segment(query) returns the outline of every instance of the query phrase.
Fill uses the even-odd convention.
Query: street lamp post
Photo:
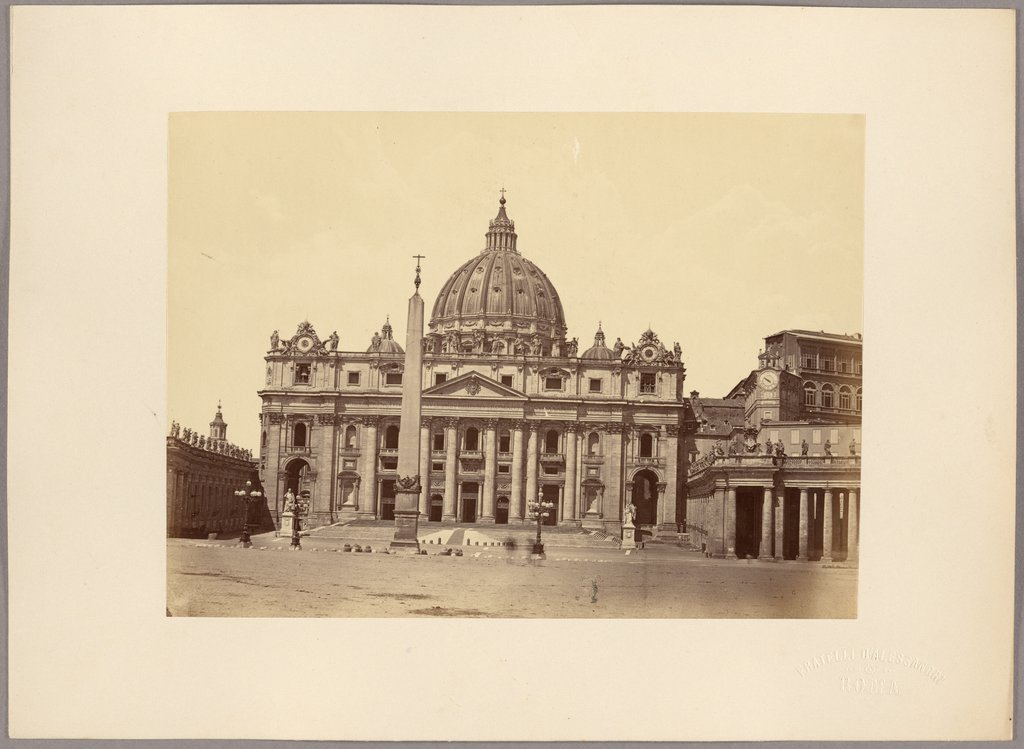
[[[236,490],[234,494],[243,504],[243,519],[240,540],[244,549],[252,546],[249,531],[250,506],[258,502],[262,499],[263,495],[261,491],[252,489],[252,484],[251,480],[247,480],[245,489]]]
[[[531,518],[535,518],[537,525],[537,530],[535,543],[533,544],[532,557],[536,559],[545,559],[544,547],[542,541],[542,531],[541,527],[544,518],[550,517],[550,511],[555,507],[555,503],[543,501],[543,491],[538,493],[537,500],[528,502]]]
[[[294,518],[292,524],[292,533],[291,537],[290,550],[301,550],[301,517],[308,511],[310,493],[307,489],[300,492],[299,496],[295,498],[291,509],[294,514]]]

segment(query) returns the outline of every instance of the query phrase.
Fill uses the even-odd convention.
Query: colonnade
[[[743,556],[755,556],[762,560],[821,561],[825,563],[841,560],[856,562],[859,556],[860,487],[807,485],[798,486],[718,485],[688,498],[687,528],[694,543],[711,556],[733,559]],[[750,526],[752,518],[760,524],[759,532],[755,534]],[[749,518],[749,512],[759,506],[759,517]],[[795,520],[787,517],[787,513],[795,513]]]

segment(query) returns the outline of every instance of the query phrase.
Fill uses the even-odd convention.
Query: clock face
[[[776,373],[769,371],[770,372],[765,372],[760,375],[759,383],[762,388],[766,390],[774,390],[778,384],[778,377]]]
[[[640,353],[642,358],[646,361],[650,361],[654,359],[657,353],[654,346],[648,345],[642,348]]]
[[[308,352],[313,346],[313,342],[311,338],[307,336],[302,336],[297,342],[297,346],[300,350],[304,352]]]

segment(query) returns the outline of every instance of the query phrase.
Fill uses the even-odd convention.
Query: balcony
[[[545,465],[564,465],[565,461],[565,456],[559,453],[542,453],[540,456],[540,462]]]
[[[398,457],[398,448],[380,448],[378,451],[378,455],[381,457]]]
[[[483,452],[479,450],[464,450],[460,452],[459,457],[464,460],[476,460],[483,461]]]
[[[584,455],[582,458],[582,463],[585,465],[598,465],[603,464],[604,460],[604,456],[599,454],[594,455]]]
[[[860,470],[861,455],[809,455],[805,456],[793,455],[780,456],[757,454],[740,454],[736,455],[717,456],[711,461],[710,456],[706,456],[691,464],[688,471],[688,477],[693,477],[713,467],[727,470],[739,468],[765,468],[791,471],[828,469],[837,471]]]
[[[446,450],[435,450],[437,449],[431,451],[431,457],[435,460],[442,460],[446,459],[447,455]]]
[[[309,455],[312,453],[311,446],[296,446],[290,445],[285,447],[285,451],[289,454],[302,454]]]
[[[659,457],[647,456],[640,457],[635,457],[632,462],[637,465],[661,467],[664,466],[664,459]]]

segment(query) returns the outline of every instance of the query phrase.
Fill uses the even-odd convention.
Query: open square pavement
[[[242,549],[236,539],[218,541],[168,540],[167,612],[173,616],[286,617],[405,617],[428,616],[520,618],[856,618],[857,570],[851,567],[830,567],[815,563],[709,559],[694,551],[667,544],[647,544],[646,549],[627,552],[612,545],[560,546],[557,535],[546,541],[547,559],[532,562],[528,546],[520,543],[514,552],[500,546],[479,546],[461,536],[463,556],[447,556],[441,543],[423,543],[426,555],[385,554],[387,541],[323,536],[303,537],[301,551],[289,551],[289,540],[270,533],[253,537],[254,548]],[[373,553],[343,552],[344,543],[371,543]]]

